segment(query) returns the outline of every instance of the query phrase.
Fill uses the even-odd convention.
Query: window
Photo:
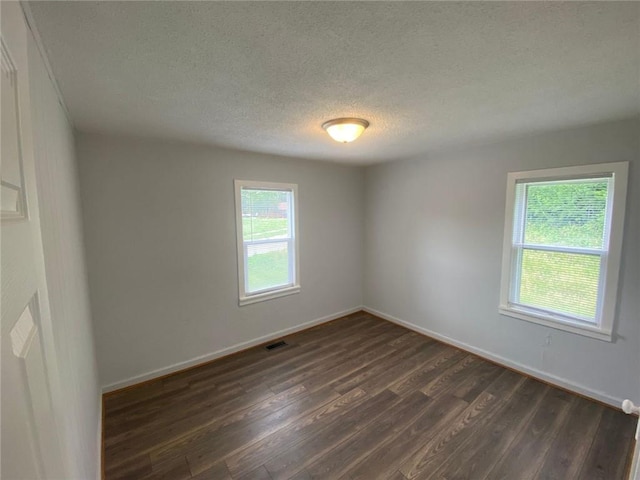
[[[288,184],[235,180],[235,187],[239,277],[239,304],[243,305],[300,292],[298,266],[297,215],[297,185]]]
[[[621,162],[604,164],[513,173],[508,174],[501,294],[499,310],[502,314],[601,339],[610,340],[615,310],[624,218],[628,163]]]

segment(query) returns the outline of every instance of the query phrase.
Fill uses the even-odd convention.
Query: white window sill
[[[248,296],[240,297],[239,302],[239,306],[242,306],[260,302],[299,293],[300,292],[300,288],[299,284],[294,286],[288,287],[281,289]]]
[[[499,309],[499,313],[504,315],[542,325],[556,329],[565,331],[609,342],[613,341],[611,331],[604,330],[596,326],[592,326],[576,322],[574,323],[567,320],[561,320],[553,316],[521,309],[511,306],[500,305]]]

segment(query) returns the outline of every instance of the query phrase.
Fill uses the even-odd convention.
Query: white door
[[[65,470],[55,420],[52,392],[57,373],[51,330],[37,199],[30,115],[27,46],[28,32],[19,2],[0,2],[1,70],[0,84],[1,92],[0,182],[1,297],[0,335],[1,363],[1,442],[0,477],[7,480],[22,479],[65,478]]]

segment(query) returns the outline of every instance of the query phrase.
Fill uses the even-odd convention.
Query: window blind
[[[604,267],[607,255],[610,221],[611,177],[600,177],[569,180],[535,181],[520,182],[516,184],[513,235],[514,257],[510,298],[512,304],[595,324],[598,320],[600,309]]]
[[[295,245],[293,241],[293,192],[289,190],[260,189],[243,187],[241,191],[242,229],[245,276],[245,293],[252,294],[265,292],[275,289],[293,285],[295,281],[294,272]]]

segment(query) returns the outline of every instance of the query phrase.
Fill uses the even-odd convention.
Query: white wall
[[[276,332],[356,308],[362,305],[363,169],[176,143],[79,133],[77,140],[91,298],[101,383],[110,389],[209,358],[212,354],[265,336],[271,338]],[[238,297],[234,192],[233,178],[299,184],[300,270],[301,293],[239,308]]]
[[[282,331],[357,308],[362,302],[369,308],[513,366],[611,403],[640,396],[640,389],[633,365],[640,365],[640,223],[640,170],[639,119],[556,132],[432,155],[426,158],[382,164],[364,169],[218,149],[175,142],[86,134],[77,137],[86,243],[100,383],[109,390],[199,362]],[[612,344],[498,315],[506,175],[509,171],[624,160],[631,162],[619,305]],[[233,178],[299,183],[300,192],[301,294],[238,308],[233,185]],[[545,346],[546,335],[551,334],[551,345]]]
[[[58,373],[55,402],[66,461],[70,470],[68,479],[94,479],[100,477],[101,398],[94,350],[83,242],[77,169],[75,157],[73,132],[51,82],[33,38],[29,37],[29,75],[33,125],[35,166],[47,288]]]
[[[367,169],[365,177],[365,248],[364,303],[369,308],[475,349],[480,352],[614,404],[624,398],[640,398],[637,372],[640,357],[640,120],[630,120],[569,130],[428,156],[420,159],[379,165]],[[620,289],[614,342],[610,343],[552,329],[498,314],[498,310],[507,172],[543,168],[615,161],[631,161]],[[542,346],[548,333],[551,337],[551,346]]]

